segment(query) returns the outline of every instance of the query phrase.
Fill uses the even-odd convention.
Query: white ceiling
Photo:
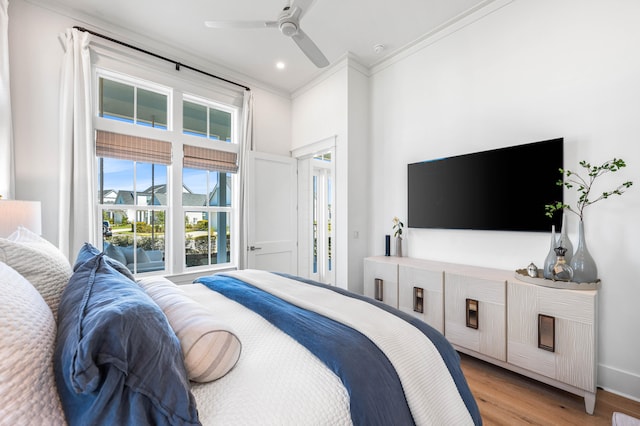
[[[320,73],[292,41],[275,29],[211,29],[204,26],[204,20],[276,20],[288,0],[31,0],[60,10],[71,16],[96,26],[107,28],[110,34],[138,34],[179,51],[183,51],[240,73],[255,81],[289,92],[295,91]],[[487,5],[494,0],[316,0],[309,11],[300,22],[301,27],[333,64],[349,52],[365,67],[372,66],[433,31],[451,24],[471,12]],[[386,48],[378,54],[373,50],[376,44],[383,44]],[[279,70],[274,66],[278,60],[286,64],[285,70]]]

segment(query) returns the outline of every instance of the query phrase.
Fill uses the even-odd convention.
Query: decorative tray
[[[515,277],[522,281],[533,284],[552,288],[576,290],[596,290],[600,288],[600,279],[598,279],[594,282],[586,283],[581,283],[562,281],[556,281],[544,278],[541,270],[538,271],[538,277],[533,277],[529,276],[526,269],[519,269],[515,271]]]

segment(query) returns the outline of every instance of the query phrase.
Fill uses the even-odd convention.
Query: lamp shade
[[[0,200],[0,237],[5,238],[15,231],[20,225],[41,236],[41,203],[37,201]]]

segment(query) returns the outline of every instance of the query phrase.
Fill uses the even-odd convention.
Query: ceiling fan
[[[313,4],[315,0],[297,0],[285,6],[276,21],[206,21],[205,26],[218,29],[243,29],[266,28],[274,28],[279,29],[282,34],[293,39],[293,40],[307,57],[318,67],[321,68],[328,66],[329,62],[322,52],[300,27],[300,19],[306,14]]]

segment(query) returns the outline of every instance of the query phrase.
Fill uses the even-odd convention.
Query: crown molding
[[[415,54],[423,49],[476,22],[511,3],[516,0],[486,0],[460,14],[419,38],[396,50],[368,67],[362,64],[354,54],[347,52],[328,68],[323,71],[307,83],[292,91],[290,98],[294,99],[327,79],[337,72],[346,67],[350,67],[366,76],[370,77],[400,61]]]
[[[414,54],[435,43],[478,21],[513,2],[515,0],[486,0],[480,3],[446,22],[412,42],[398,49],[379,61],[370,66],[369,71],[371,76]]]

